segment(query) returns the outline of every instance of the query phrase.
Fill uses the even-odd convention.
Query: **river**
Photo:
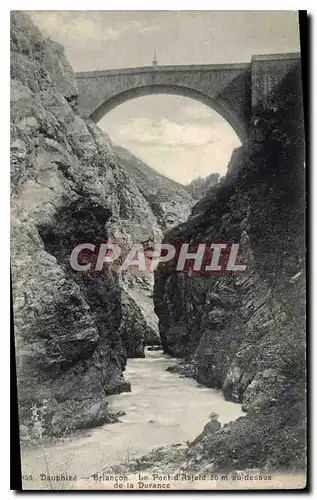
[[[132,392],[108,397],[109,407],[114,410],[122,410],[127,413],[120,418],[121,422],[106,425],[85,431],[79,431],[71,437],[53,444],[45,445],[45,453],[51,475],[60,474],[76,475],[80,478],[86,477],[110,465],[121,463],[148,452],[153,448],[194,439],[202,430],[211,412],[219,413],[219,422],[226,423],[244,415],[239,404],[225,401],[221,391],[200,386],[194,379],[181,377],[177,374],[166,371],[167,367],[178,363],[180,361],[158,351],[146,351],[146,357],[142,359],[128,359],[125,377],[131,382]],[[33,481],[24,481],[24,489],[49,487],[40,480],[40,473],[46,473],[42,447],[21,449],[23,475],[33,475]]]

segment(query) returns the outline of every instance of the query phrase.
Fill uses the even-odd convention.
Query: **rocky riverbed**
[[[24,481],[24,488],[51,488],[49,481],[41,481],[41,474],[47,474],[43,452],[47,456],[48,468],[52,476],[65,474],[77,476],[78,482],[71,482],[71,487],[77,487],[79,482],[84,483],[85,478],[112,466],[128,463],[137,457],[149,452],[155,448],[177,443],[186,446],[186,441],[192,441],[202,430],[211,412],[216,412],[219,416],[219,421],[223,424],[244,416],[240,405],[225,401],[220,391],[203,387],[192,379],[180,377],[166,370],[170,366],[176,366],[180,361],[158,351],[147,351],[145,358],[128,360],[125,376],[131,382],[132,392],[115,395],[108,397],[110,412],[119,413],[119,422],[80,432],[71,437],[45,444],[44,449],[40,446],[23,448],[22,457],[23,473],[26,477],[32,475],[33,481]],[[53,489],[66,488],[64,483],[53,484]]]

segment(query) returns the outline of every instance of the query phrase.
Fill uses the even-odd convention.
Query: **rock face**
[[[69,264],[70,253],[75,246],[83,242],[91,242],[97,246],[102,242],[109,240],[127,244],[140,242],[144,236],[162,232],[156,215],[131,174],[120,166],[109,139],[95,124],[80,117],[76,111],[77,95],[76,80],[60,45],[44,39],[25,14],[14,12],[11,18],[11,106],[12,265],[13,299],[20,421],[24,430],[34,427],[34,411],[39,411],[44,419],[46,432],[58,434],[77,428],[91,426],[114,420],[107,408],[106,394],[130,390],[130,384],[122,377],[127,357],[144,356],[144,342],[156,335],[154,328],[146,322],[143,312],[130,293],[126,278],[117,271],[97,272],[92,270],[84,273],[74,271]]]
[[[176,226],[186,221],[190,215],[193,204],[193,196],[188,192],[187,188],[157,172],[125,149],[115,145],[114,150],[120,167],[129,175],[133,178],[143,196],[147,201],[157,219],[158,224],[162,231],[164,233]]]
[[[125,231],[128,235],[133,227],[134,231],[134,241],[145,243],[146,246],[151,246],[151,244],[161,242],[165,233],[177,225],[186,221],[190,214],[194,203],[193,199],[184,186],[160,174],[124,148],[117,146],[113,147],[120,168],[128,178],[132,180],[137,187],[138,193],[136,199],[143,200],[143,205],[134,210],[129,204],[128,198],[129,194],[123,193],[121,204],[123,208],[121,224],[125,224]],[[152,275],[148,276],[142,274],[138,276],[125,276],[124,281],[128,294],[137,303],[145,317],[150,328],[146,335],[146,345],[161,344],[158,330],[158,319],[154,311],[153,298],[153,290],[154,280]],[[146,213],[152,214],[150,220],[146,220]]]
[[[227,177],[209,191],[208,195],[196,204],[189,221],[166,234],[165,241],[170,243],[235,242],[242,245],[246,271],[236,275],[208,276],[195,276],[174,272],[173,264],[167,269],[161,265],[157,270],[154,299],[164,351],[185,359],[184,370],[192,375],[200,382],[209,386],[222,388],[226,398],[243,404],[248,416],[235,422],[226,432],[217,438],[210,438],[209,451],[205,449],[206,459],[214,461],[220,467],[270,465],[303,465],[305,450],[305,355],[304,242],[303,226],[304,216],[304,140],[301,89],[295,88],[293,74],[289,74],[275,91],[270,109],[257,108],[250,140],[233,154]],[[235,456],[229,450],[234,441]],[[290,446],[285,452],[285,438]]]

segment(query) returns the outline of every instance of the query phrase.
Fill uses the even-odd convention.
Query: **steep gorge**
[[[154,172],[126,151],[112,146],[110,139],[93,123],[78,116],[76,80],[60,46],[44,39],[25,15],[13,12],[11,23],[12,213],[12,267],[14,316],[21,436],[33,436],[32,407],[45,408],[45,433],[55,435],[116,420],[107,407],[106,395],[131,389],[123,375],[127,357],[143,356],[145,339],[156,339],[154,326],[148,323],[133,293],[150,296],[152,283],[140,277],[122,276],[117,271],[76,273],[69,266],[69,254],[77,243],[89,241],[97,244],[110,239],[128,247],[132,242],[159,241],[166,230],[165,241],[171,243],[242,242],[247,271],[237,276],[193,277],[159,268],[156,274],[154,299],[164,351],[184,359],[182,372],[208,386],[221,388],[227,399],[242,403],[246,416],[212,434],[207,433],[193,446],[179,453],[178,462],[185,460],[198,470],[211,466],[215,469],[257,467],[303,467],[305,452],[305,416],[304,249],[303,240],[304,202],[304,137],[302,114],[301,89],[297,87],[299,67],[284,80],[274,95],[269,109],[258,108],[255,113],[249,141],[233,154],[227,176],[195,205],[188,220],[193,200],[183,188]],[[161,460],[165,465],[169,458],[167,453]]]

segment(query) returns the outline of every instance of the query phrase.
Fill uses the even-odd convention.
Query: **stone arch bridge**
[[[250,63],[206,65],[172,66],[156,66],[99,71],[83,72],[76,74],[79,92],[79,112],[97,122],[108,112],[125,101],[141,96],[156,94],[175,94],[193,98],[211,107],[226,119],[236,132],[242,142],[246,139],[253,107],[261,101],[265,104],[266,97],[292,69],[295,65],[300,63],[300,55],[296,53],[284,54],[253,56]]]

